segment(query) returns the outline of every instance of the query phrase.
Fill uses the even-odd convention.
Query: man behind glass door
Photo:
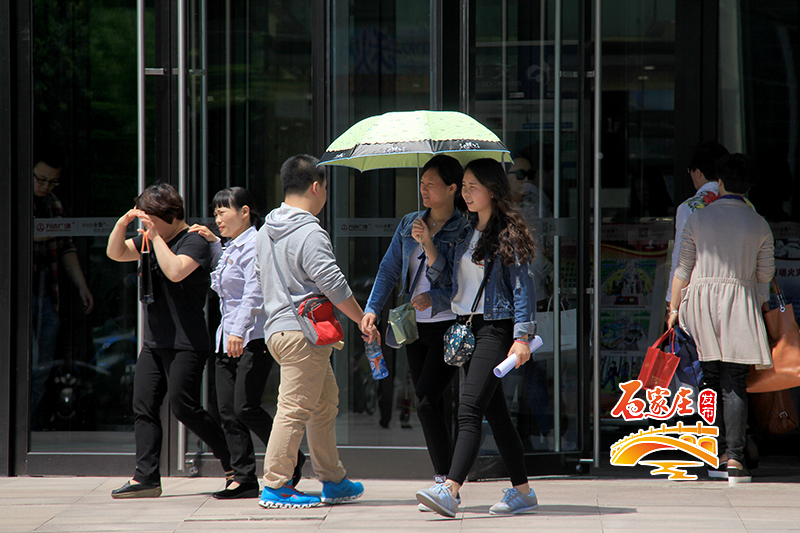
[[[33,420],[39,404],[44,394],[45,385],[55,358],[59,320],[59,275],[61,266],[78,289],[83,305],[84,313],[88,314],[93,308],[93,298],[81,269],[76,249],[70,237],[58,237],[34,236],[32,290],[33,295],[32,344],[31,420]],[[55,147],[43,146],[35,154],[35,164],[33,170],[33,218],[63,218],[63,206],[53,192],[59,183],[63,166],[63,154]]]
[[[691,153],[687,172],[697,192],[691,197],[678,206],[675,217],[675,225],[676,229],[666,296],[666,305],[668,314],[670,305],[672,282],[678,262],[681,240],[684,228],[691,214],[698,209],[701,209],[716,199],[719,193],[719,188],[715,173],[716,163],[723,157],[729,154],[728,150],[718,142],[713,140],[698,143],[694,146]]]

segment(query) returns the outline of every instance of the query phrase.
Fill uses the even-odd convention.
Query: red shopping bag
[[[673,328],[669,328],[647,351],[646,356],[638,377],[645,389],[651,389],[657,386],[665,388],[668,388],[680,360],[678,356],[674,354],[674,347],[675,333]],[[669,352],[664,351],[660,348],[664,344],[669,336]]]

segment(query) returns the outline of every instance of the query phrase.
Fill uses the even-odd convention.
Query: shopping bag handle
[[[776,276],[773,276],[772,282],[775,290],[777,301],[780,307],[781,312],[785,312],[786,300],[779,287],[777,281]]]
[[[669,336],[670,347],[671,351],[670,353],[675,353],[674,349],[675,337],[675,332],[674,328],[670,328],[654,343],[653,348],[659,348],[664,343],[668,336]]]
[[[141,251],[140,253],[145,253],[145,251],[150,254],[150,249],[149,240],[145,233],[143,236]]]

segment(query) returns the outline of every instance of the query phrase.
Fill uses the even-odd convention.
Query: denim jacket
[[[394,286],[402,275],[402,289],[401,296],[408,294],[414,273],[409,274],[409,260],[412,253],[419,243],[411,235],[413,223],[419,216],[426,217],[431,209],[410,213],[403,217],[394,235],[391,243],[381,262],[365,311],[379,316]],[[431,283],[430,295],[432,303],[431,317],[450,308],[450,291],[448,285],[441,282],[447,278],[439,276],[452,262],[456,239],[468,222],[456,209],[452,215],[432,238],[439,255],[436,261],[427,268],[426,274]]]
[[[484,291],[484,319],[489,320],[514,319],[514,338],[526,335],[535,335],[537,330],[535,315],[536,298],[534,281],[528,263],[516,263],[512,265],[503,265],[501,260],[495,258]],[[478,219],[472,216],[469,224],[463,228],[457,240],[449,268],[436,272],[442,279],[437,279],[440,286],[452,286],[452,299],[458,294],[458,275],[459,261],[468,248]]]

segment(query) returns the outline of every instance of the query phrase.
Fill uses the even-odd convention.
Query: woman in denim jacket
[[[426,210],[407,214],[403,218],[382,261],[362,319],[362,329],[368,330],[373,327],[398,280],[402,280],[402,295],[408,295],[416,311],[419,339],[405,347],[415,392],[415,404],[435,472],[443,481],[450,468],[452,445],[444,410],[443,392],[450,383],[456,369],[443,362],[443,335],[456,318],[450,309],[450,288],[431,278],[443,279],[439,274],[451,263],[455,240],[467,223],[455,205],[463,203],[460,194],[463,171],[461,165],[452,157],[440,155],[431,159],[422,170],[420,190]]]
[[[534,255],[534,242],[523,219],[512,203],[507,180],[502,165],[491,159],[472,160],[466,167],[463,180],[462,195],[471,214],[470,223],[462,232],[454,250],[452,268],[443,270],[441,283],[452,287],[452,310],[463,324],[472,313],[473,303],[478,302],[471,322],[475,340],[475,349],[470,360],[464,364],[465,378],[458,413],[459,428],[451,466],[446,481],[417,493],[418,501],[445,516],[454,517],[459,504],[457,495],[478,454],[481,440],[482,421],[485,416],[491,427],[496,442],[511,479],[512,489],[506,489],[503,500],[490,508],[490,514],[513,514],[535,510],[538,506],[536,495],[528,485],[522,442],[508,411],[500,379],[494,376],[493,368],[507,357],[515,354],[517,368],[531,358],[527,339],[536,334],[534,281],[528,267]],[[488,268],[488,276],[482,295],[479,287]]]

